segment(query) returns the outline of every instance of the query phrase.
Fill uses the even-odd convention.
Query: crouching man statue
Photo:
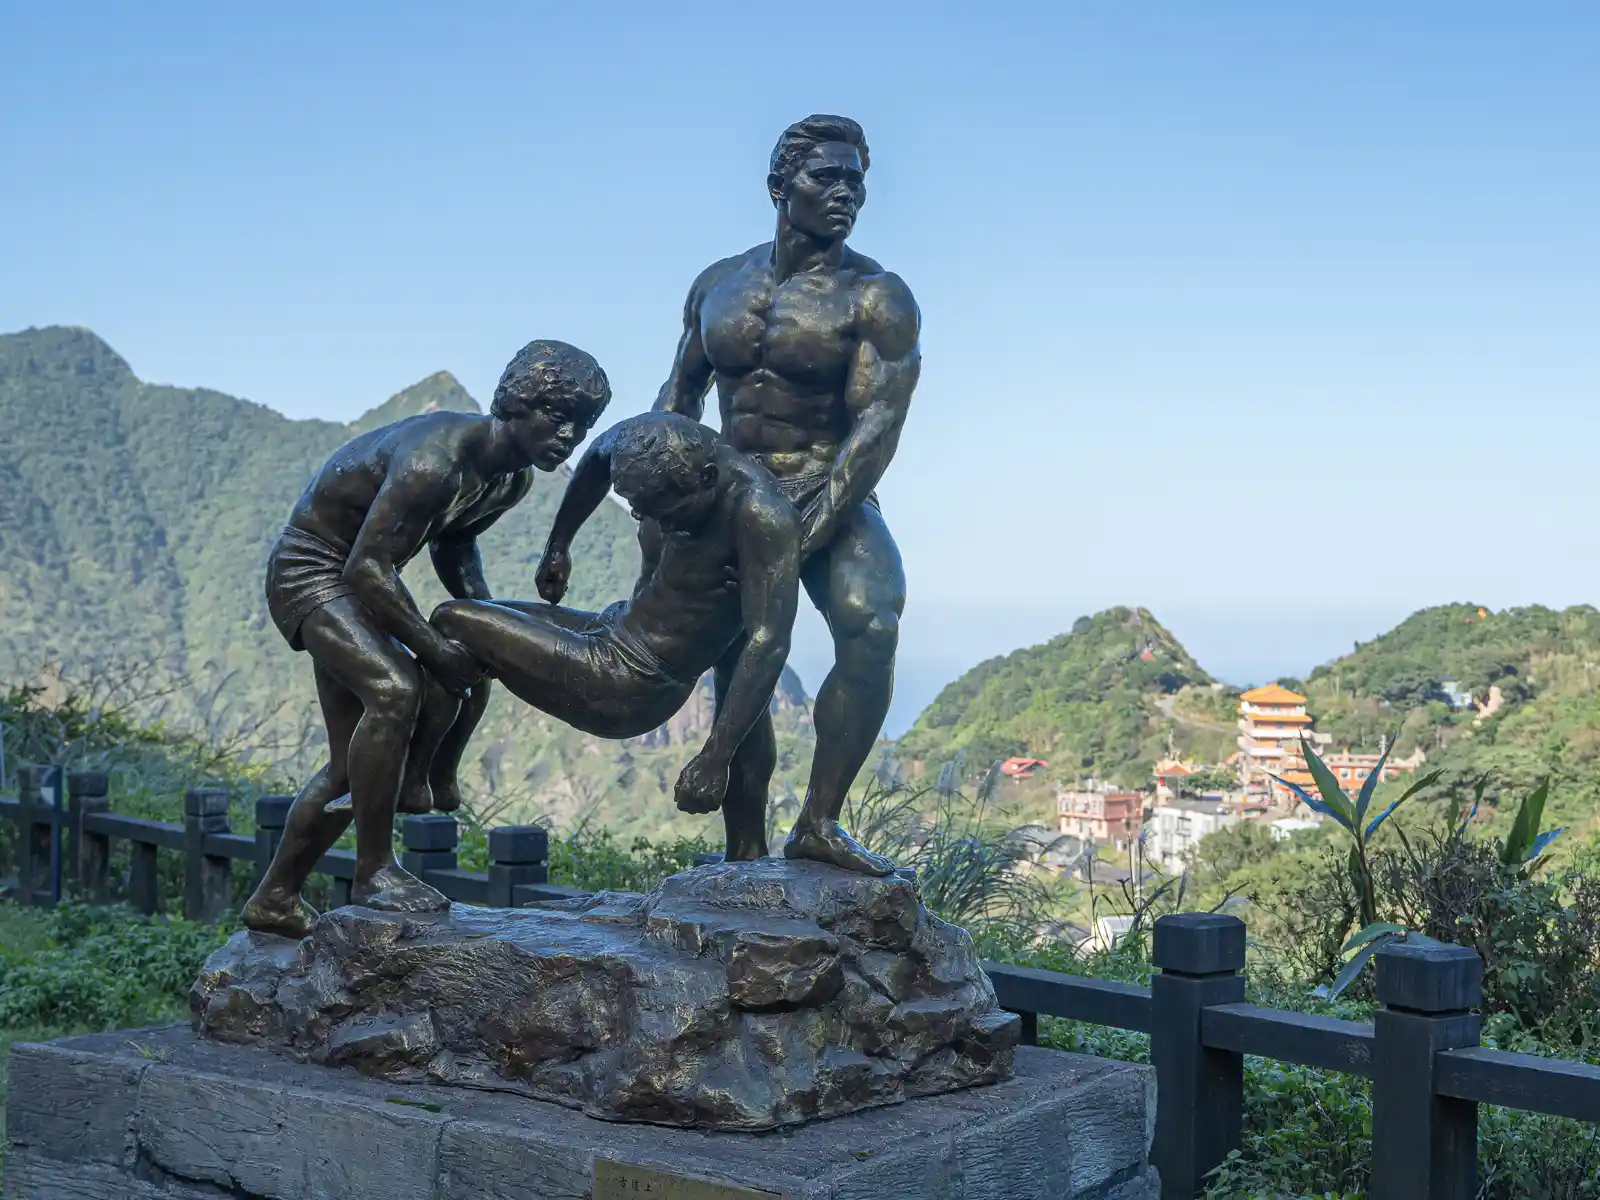
[[[309,654],[329,743],[330,761],[307,782],[295,799],[275,858],[240,916],[249,929],[298,937],[308,934],[317,915],[299,894],[316,862],[355,820],[358,858],[350,897],[366,907],[395,911],[432,911],[448,908],[447,898],[400,868],[392,853],[394,812],[457,807],[456,768],[470,733],[482,714],[489,693],[476,658],[424,619],[398,574],[425,546],[448,593],[473,602],[490,598],[475,538],[528,493],[534,467],[551,472],[567,460],[610,401],[609,381],[593,357],[565,343],[535,340],[518,353],[503,373],[487,416],[440,411],[403,420],[354,438],[331,457],[302,494],[268,559],[266,586],[269,614],[292,648]],[[418,738],[425,683],[451,697],[450,725]],[[328,802],[348,792],[351,804],[328,812]]]

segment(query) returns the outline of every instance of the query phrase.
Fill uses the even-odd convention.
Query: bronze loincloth
[[[312,612],[333,600],[354,593],[343,577],[348,553],[301,529],[290,526],[283,530],[268,557],[265,588],[268,611],[279,631],[295,652],[304,650],[299,627]]]
[[[832,477],[831,468],[803,472],[789,476],[772,476],[778,487],[804,518],[808,507],[825,492]],[[875,491],[868,494],[863,503],[882,513]]]

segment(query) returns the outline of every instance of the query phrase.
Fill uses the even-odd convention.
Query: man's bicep
[[[920,373],[920,312],[907,286],[896,276],[887,273],[869,282],[862,296],[858,346],[849,381],[849,401],[856,412],[871,408],[887,409],[885,416],[903,417]]]
[[[861,295],[858,332],[863,342],[871,344],[881,358],[887,361],[901,361],[920,357],[920,310],[908,286],[896,275],[887,272],[866,282]]]

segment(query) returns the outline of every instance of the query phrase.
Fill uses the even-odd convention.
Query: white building
[[[1191,852],[1203,837],[1235,823],[1241,818],[1238,809],[1220,801],[1178,799],[1158,804],[1154,807],[1146,849],[1152,861],[1168,873],[1176,874],[1186,869]]]
[[[1094,930],[1077,945],[1077,952],[1081,954],[1110,951],[1132,929],[1133,917],[1129,915],[1109,915],[1097,917]]]

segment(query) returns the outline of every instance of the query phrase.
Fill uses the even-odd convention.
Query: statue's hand
[[[547,548],[536,571],[536,585],[539,595],[550,604],[558,604],[564,596],[569,583],[572,565],[569,552],[563,548]]]
[[[465,698],[472,687],[480,681],[485,673],[484,669],[467,649],[458,643],[447,638],[442,640],[442,645],[430,654],[423,665],[431,676],[450,693],[458,698]]]
[[[729,785],[730,771],[729,764],[708,758],[703,752],[689,762],[680,774],[675,789],[676,806],[682,811],[694,813],[709,813],[720,808]]]
[[[800,559],[802,564],[826,546],[833,536],[833,510],[825,495],[806,508],[802,516]]]

